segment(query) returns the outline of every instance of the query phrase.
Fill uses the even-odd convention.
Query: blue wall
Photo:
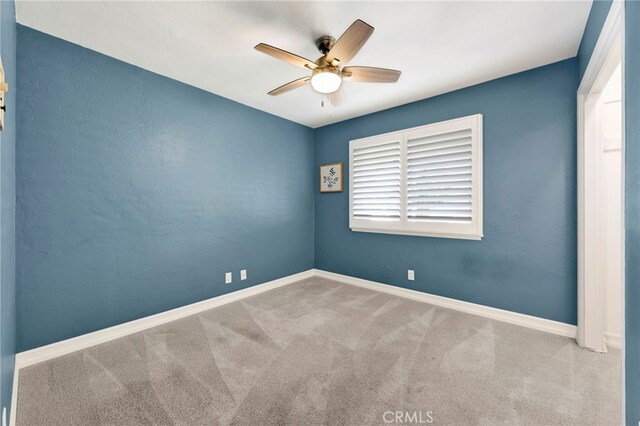
[[[5,102],[7,109],[5,116],[5,128],[0,134],[0,336],[0,396],[1,406],[7,408],[7,417],[10,413],[10,407],[16,346],[15,265],[15,157],[16,135],[16,33],[15,10],[14,1],[0,1],[0,52],[10,90],[6,95]]]
[[[579,81],[581,81],[584,75],[587,66],[593,52],[599,36],[609,11],[612,3],[612,0],[594,0],[590,12],[583,36],[579,48],[577,57],[578,61]]]
[[[18,236],[17,253],[19,350],[25,350],[128,321],[305,270],[313,268],[314,180],[314,137],[310,129],[146,71],[22,26],[18,26],[18,111],[19,143],[17,151]],[[234,284],[224,285],[224,272],[234,271]],[[239,269],[248,268],[249,280],[239,282]]]
[[[640,422],[640,253],[640,1],[625,1],[625,8],[625,109],[625,262],[626,266],[625,277],[625,361],[626,409],[626,421],[628,426],[637,426]]]
[[[317,268],[453,298],[574,324],[577,318],[576,269],[576,112],[577,64],[575,58],[454,92],[317,129],[316,134],[316,165],[341,161],[348,165],[348,146],[349,140],[478,113],[484,114],[484,240],[476,241],[350,232],[348,225],[348,191],[335,194],[316,194],[316,239],[315,264]],[[406,269],[415,269],[416,280],[412,282],[406,280]]]

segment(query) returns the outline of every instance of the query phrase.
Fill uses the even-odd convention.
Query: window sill
[[[352,227],[350,231],[356,232],[377,233],[393,235],[415,236],[440,238],[457,239],[473,240],[480,241],[485,236],[482,234],[456,234],[416,232],[410,231],[386,230],[380,229],[362,228]]]

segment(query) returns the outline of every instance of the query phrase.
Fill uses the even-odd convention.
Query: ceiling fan
[[[268,92],[269,95],[276,96],[306,85],[310,83],[314,90],[323,94],[335,94],[340,88],[343,80],[346,81],[376,83],[394,83],[398,81],[401,71],[381,68],[358,66],[345,66],[360,50],[374,31],[373,27],[358,18],[337,41],[333,37],[326,35],[318,38],[315,42],[317,48],[323,55],[314,62],[310,60],[267,44],[261,43],[255,46],[256,50],[276,58],[311,71],[311,75],[294,80]],[[339,103],[340,96],[329,96],[330,101],[334,104]]]

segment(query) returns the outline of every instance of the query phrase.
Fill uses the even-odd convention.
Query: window
[[[471,116],[391,133],[350,141],[350,228],[355,231],[470,239],[482,239],[482,114]]]

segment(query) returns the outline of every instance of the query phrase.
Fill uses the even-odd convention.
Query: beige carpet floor
[[[442,425],[621,424],[621,366],[619,350],[602,355],[581,349],[569,339],[327,280],[313,278],[23,369],[19,376],[17,426],[90,425],[190,425],[241,424],[247,425],[362,424],[415,424],[419,421]]]

